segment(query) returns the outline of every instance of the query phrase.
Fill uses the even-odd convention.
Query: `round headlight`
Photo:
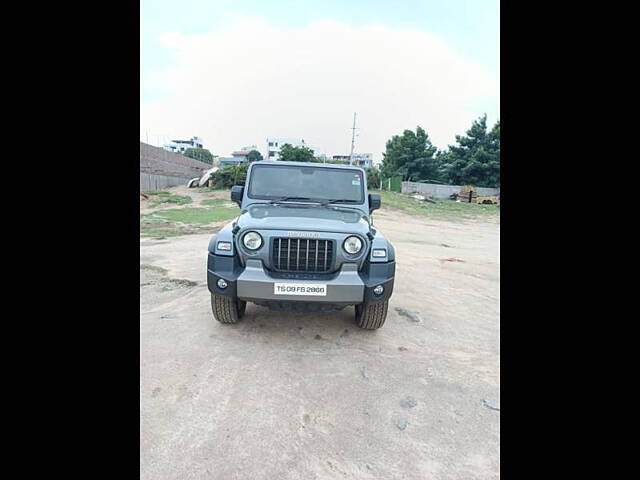
[[[346,252],[350,254],[357,254],[361,250],[362,246],[362,242],[359,237],[353,236],[349,236],[344,242],[343,247]]]
[[[250,250],[255,250],[261,247],[262,243],[262,237],[256,232],[247,232],[243,237],[243,243],[246,248]]]

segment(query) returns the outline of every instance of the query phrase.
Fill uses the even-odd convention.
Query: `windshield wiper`
[[[286,201],[298,200],[311,201],[316,201],[308,197],[302,197],[288,196],[286,197],[281,197],[276,199],[272,199],[269,203],[273,204],[276,203]]]
[[[326,206],[331,204],[344,203],[351,203],[360,204],[361,202],[357,200],[347,199],[326,199],[328,200],[306,197],[289,196],[273,199],[268,203],[273,204],[288,201],[301,201],[304,203],[312,202],[318,204],[322,206]]]
[[[322,205],[326,205],[338,203],[353,203],[357,204],[361,203],[361,202],[357,200],[347,199],[331,199],[322,202]]]

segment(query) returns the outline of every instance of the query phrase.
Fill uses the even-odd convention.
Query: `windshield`
[[[330,200],[340,203],[362,204],[364,200],[364,183],[361,171],[348,169],[305,166],[253,165],[248,192],[248,198],[255,199],[293,201],[307,201],[311,200],[326,201]]]

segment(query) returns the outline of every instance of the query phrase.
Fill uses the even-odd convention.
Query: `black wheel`
[[[384,323],[386,319],[388,308],[388,301],[376,303],[364,307],[363,305],[356,305],[355,309],[356,321],[359,327],[365,329],[370,329],[372,330],[380,328]]]
[[[230,324],[236,323],[244,314],[246,309],[246,302],[228,297],[223,295],[213,294],[211,296],[211,304],[214,317],[221,323]]]

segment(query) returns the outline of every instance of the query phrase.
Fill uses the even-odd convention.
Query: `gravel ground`
[[[273,312],[249,303],[245,318],[236,325],[222,325],[213,319],[206,282],[206,260],[209,235],[191,235],[163,240],[141,239],[140,347],[141,479],[433,479],[499,479],[500,377],[500,281],[499,221],[453,222],[418,219],[387,209],[374,215],[376,224],[395,245],[397,260],[396,280],[386,324],[378,331],[362,331],[355,326],[352,306],[338,313],[301,314]]]

